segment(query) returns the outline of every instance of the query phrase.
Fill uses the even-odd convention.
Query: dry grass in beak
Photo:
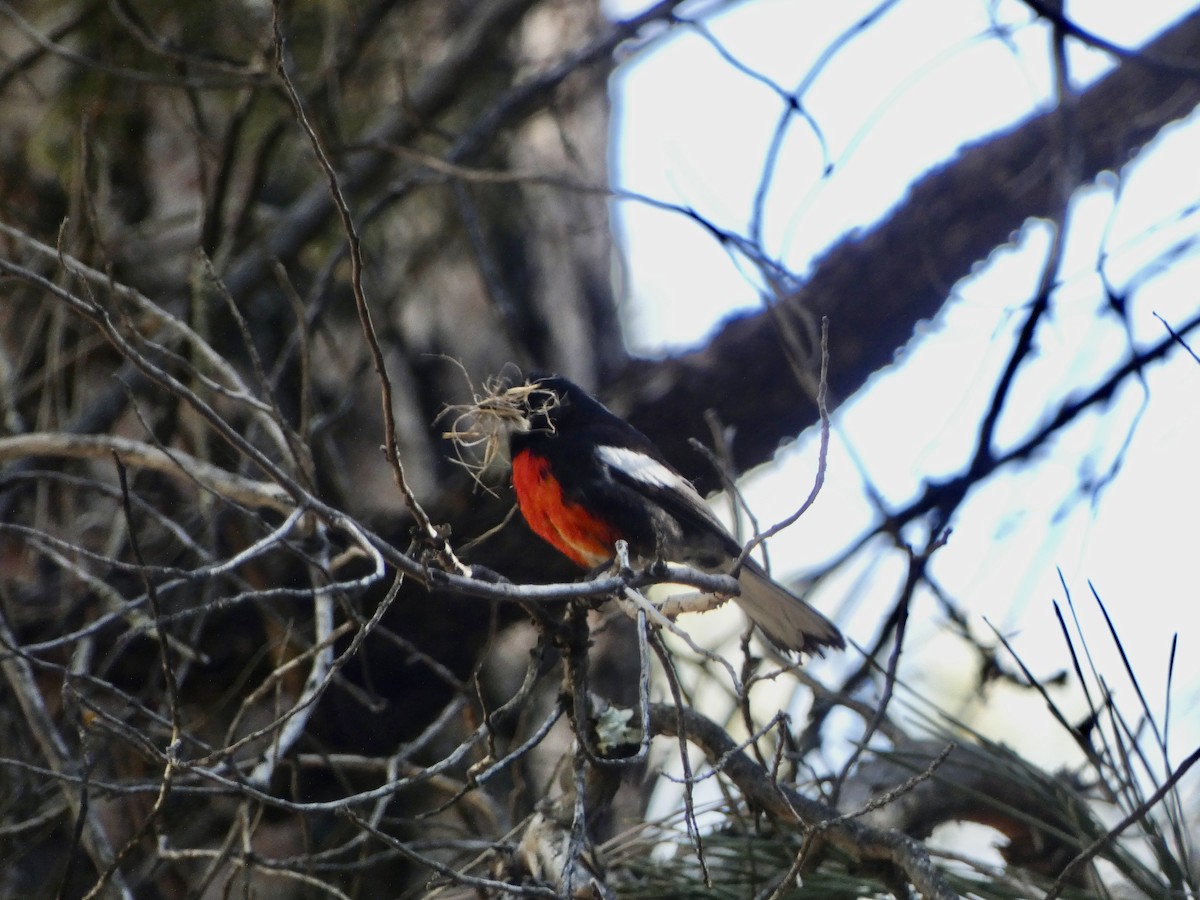
[[[531,414],[548,409],[558,401],[553,395],[530,384],[524,384],[508,387],[505,379],[493,377],[484,382],[481,393],[475,393],[471,403],[448,405],[439,417],[450,419],[449,429],[442,434],[454,444],[457,463],[465,468],[480,487],[491,490],[482,480],[483,473],[504,456],[507,437],[513,431],[529,431]],[[531,410],[531,397],[535,392],[548,398]]]

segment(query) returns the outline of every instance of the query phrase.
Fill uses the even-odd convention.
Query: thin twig
[[[275,51],[275,69],[289,99],[298,122],[306,133],[328,183],[329,192],[340,218],[349,247],[351,268],[351,286],[364,338],[369,348],[379,382],[384,429],[385,452],[397,486],[425,539],[439,547],[458,572],[467,573],[466,567],[457,559],[418,501],[407,481],[398,450],[391,381],[388,375],[384,353],[379,343],[362,282],[363,267],[360,238],[347,202],[342,192],[336,171],[315,129],[309,120],[302,101],[288,73],[282,22],[281,0],[274,0],[272,21]]]
[[[168,711],[171,723],[171,745],[176,745],[180,738],[182,727],[178,689],[174,667],[170,657],[168,635],[162,621],[162,608],[156,588],[146,571],[146,561],[142,553],[133,512],[126,468],[118,453],[114,451],[113,455],[122,494],[123,507],[130,546],[142,578],[159,647],[159,656],[168,702]],[[169,781],[169,774],[164,774],[164,787]]]
[[[30,665],[24,657],[14,652],[0,656],[0,669],[11,687],[27,726],[47,762],[47,773],[58,780],[65,800],[73,815],[83,821],[82,843],[96,868],[101,871],[107,870],[113,862],[114,855],[105,830],[94,811],[84,806],[71,787],[76,778],[67,771],[71,755],[48,710]],[[0,604],[0,646],[15,652],[19,645]],[[133,900],[133,894],[119,871],[114,871],[110,880],[124,900]]]
[[[761,533],[745,545],[733,569],[735,573],[755,548],[769,538],[792,525],[810,509],[823,487],[827,469],[830,434],[829,414],[827,404],[829,351],[828,346],[829,328],[828,317],[823,317],[821,321],[820,346],[820,369],[816,392],[816,401],[820,425],[820,438],[817,470],[814,476],[814,483],[805,501],[791,514]]]
[[[670,689],[673,702],[672,706],[676,715],[674,733],[678,742],[678,752],[682,774],[684,809],[684,819],[688,835],[694,847],[703,883],[711,887],[711,876],[708,869],[703,840],[696,818],[693,792],[696,781],[693,775],[688,748],[690,734],[688,724],[688,709],[684,704],[679,681],[669,654],[659,635],[653,633],[650,638],[651,645],[659,659]],[[651,729],[655,728],[652,716]]]
[[[701,748],[709,760],[723,759],[723,773],[734,782],[752,807],[763,810],[781,821],[814,828],[826,821],[840,819],[842,814],[832,807],[804,796],[792,788],[771,779],[769,773],[743,752],[737,751],[735,744],[723,728],[693,709],[656,704],[652,708],[652,727],[657,735],[675,736],[685,732],[687,741]],[[823,839],[855,859],[883,861],[895,864],[927,900],[958,900],[958,895],[934,866],[924,845],[902,833],[873,828],[855,820],[841,820],[827,827],[822,834]]]
[[[1200,748],[1197,748],[1175,769],[1158,789],[1124,817],[1105,834],[1096,840],[1081,852],[1066,865],[1042,900],[1054,900],[1059,897],[1079,869],[1107,847],[1130,826],[1143,820],[1154,806],[1163,800],[1183,776],[1200,758]]]

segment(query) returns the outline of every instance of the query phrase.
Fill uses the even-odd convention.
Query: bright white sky
[[[1090,579],[1113,616],[1143,687],[1160,715],[1170,637],[1180,631],[1172,721],[1176,760],[1200,742],[1200,610],[1196,562],[1200,548],[1200,365],[1180,354],[1148,373],[1150,399],[1116,481],[1094,503],[1068,503],[1081,471],[1106,471],[1129,431],[1142,399],[1136,388],[1066,432],[1038,466],[992,480],[959,510],[951,543],[936,555],[932,575],[964,608],[1004,629],[1034,671],[1046,676],[1070,664],[1050,603],[1065,600],[1056,567],[1072,592],[1091,648],[1131,716],[1137,710],[1087,586]],[[963,144],[1016,122],[1050,98],[1047,33],[1014,1],[903,0],[839,52],[816,79],[803,101],[824,135],[834,173],[824,179],[821,146],[801,119],[793,122],[766,210],[766,242],[793,271],[803,273],[824,248],[851,229],[867,227],[900,199],[908,183]],[[838,552],[872,520],[863,477],[896,506],[916,494],[922,481],[958,469],[970,452],[980,414],[1011,345],[1010,332],[1032,294],[1050,238],[1045,224],[1029,224],[1016,241],[955,289],[956,299],[905,357],[838,412],[826,486],[810,515],[771,544],[777,574],[804,573]],[[625,64],[614,81],[613,178],[616,186],[693,207],[725,228],[744,232],[780,101],[770,89],[731,68],[700,36],[685,34]],[[1194,121],[1172,128],[1128,170],[1117,201],[1112,178],[1079,194],[1075,204],[1066,265],[1052,323],[1041,326],[1041,355],[1019,379],[997,437],[1001,447],[1022,437],[1058,402],[1113,367],[1128,353],[1116,320],[1097,315],[1105,300],[1095,270],[1100,246],[1108,249],[1107,275],[1119,288],[1176,242],[1193,239],[1200,227],[1200,129]],[[633,348],[649,355],[695,346],[729,313],[761,304],[753,278],[685,217],[622,201],[613,206],[628,279],[626,319]],[[707,23],[731,54],[790,90],[799,84],[820,52],[875,4],[755,0],[737,5]],[[876,551],[819,591],[817,603],[840,617],[855,640],[869,644],[896,593],[897,557]],[[1200,263],[1193,248],[1140,288],[1131,309],[1133,335],[1142,345],[1159,340],[1165,332],[1155,313],[1174,324],[1193,314],[1200,302]],[[949,702],[970,686],[972,659],[935,633],[937,609],[927,601],[914,611],[907,675],[936,685]],[[765,525],[790,514],[808,492],[815,468],[814,437],[809,434],[746,485],[748,500]],[[1133,48],[1179,17],[1180,3],[1151,0],[1137,3],[1069,2],[1067,12],[1086,29]],[[1070,61],[1077,84],[1087,84],[1109,66],[1104,56],[1075,46]],[[646,4],[611,2],[614,16]],[[1002,42],[996,24],[1012,26]]]

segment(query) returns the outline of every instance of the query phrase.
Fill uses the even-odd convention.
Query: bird
[[[614,559],[616,541],[625,540],[633,560],[649,563],[660,560],[685,564],[707,572],[729,572],[743,550],[689,481],[669,464],[654,443],[581,387],[561,375],[537,374],[504,393],[515,410],[507,435],[512,480],[518,507],[530,530],[583,569],[592,570]],[[736,574],[741,593],[734,599],[777,649],[821,656],[827,648],[844,649],[844,639],[836,626],[804,600],[773,580],[757,562],[747,557]]]

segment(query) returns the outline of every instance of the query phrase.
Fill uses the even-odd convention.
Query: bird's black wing
[[[677,532],[674,536],[689,552],[677,560],[709,569],[716,568],[728,563],[739,554],[741,548],[689,481],[670,466],[647,440],[645,445],[634,444],[627,439],[620,442],[603,440],[599,435],[595,445],[595,453],[614,483],[634,492],[673,521]]]

